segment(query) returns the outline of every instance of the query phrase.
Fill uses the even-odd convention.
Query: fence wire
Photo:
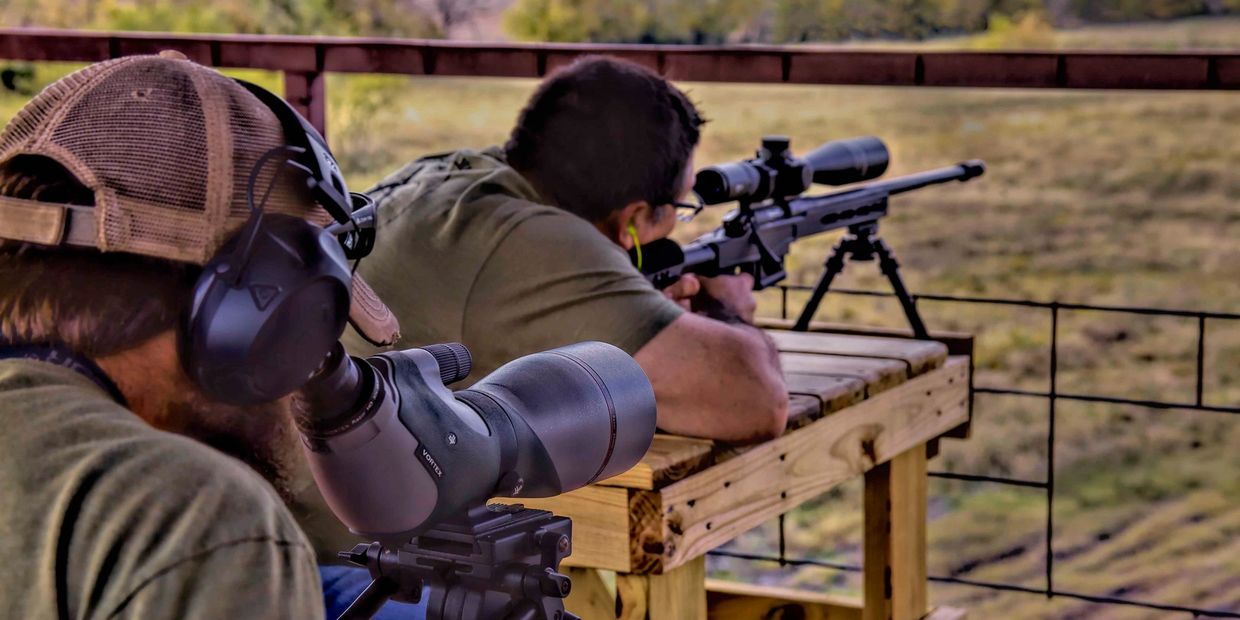
[[[956,304],[1018,307],[1044,310],[1049,318],[1049,378],[1047,391],[1028,390],[1002,386],[971,386],[971,394],[1001,395],[1045,400],[1047,408],[1046,480],[1037,480],[936,471],[929,472],[930,477],[968,482],[986,483],[1043,490],[1046,498],[1044,564],[1045,587],[1037,588],[1016,584],[969,579],[951,576],[931,575],[928,580],[934,582],[1079,600],[1094,603],[1190,614],[1195,618],[1240,618],[1240,613],[1161,603],[1122,597],[1095,595],[1058,588],[1055,584],[1053,543],[1055,483],[1056,406],[1059,401],[1068,401],[1138,406],[1162,411],[1173,410],[1219,414],[1240,414],[1240,407],[1206,404],[1204,395],[1206,331],[1208,322],[1240,321],[1240,314],[1146,307],[1083,304],[986,297],[926,294],[912,294],[914,304],[925,301]],[[1196,321],[1195,376],[1195,392],[1193,401],[1132,399],[1091,393],[1062,392],[1058,389],[1060,318],[1063,311],[1080,311],[1191,319]],[[812,566],[850,572],[862,571],[861,565],[826,561],[813,558],[787,557],[785,520],[782,514],[778,521],[778,555],[744,553],[723,549],[711,550],[710,555],[756,562],[772,562],[782,566]],[[780,285],[781,318],[789,319],[789,292],[811,292],[814,287],[803,285]],[[833,288],[832,293],[855,296],[896,297],[891,292]]]

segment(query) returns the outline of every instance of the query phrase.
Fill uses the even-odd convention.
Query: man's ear
[[[630,227],[635,225],[639,238],[649,225],[652,214],[651,206],[645,201],[635,201],[611,213],[606,220],[597,225],[602,233],[626,250],[633,249],[635,242]]]

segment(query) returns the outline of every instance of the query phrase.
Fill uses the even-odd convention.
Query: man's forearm
[[[740,314],[725,304],[716,299],[705,296],[694,300],[693,307],[694,312],[706,317],[719,321],[730,324],[752,325],[752,321],[747,319]]]
[[[695,312],[709,318],[726,323],[756,334],[761,340],[768,352],[770,361],[777,373],[782,373],[779,357],[779,351],[772,338],[761,329],[754,326],[751,320],[746,319],[726,305],[713,298],[707,297],[696,301]]]

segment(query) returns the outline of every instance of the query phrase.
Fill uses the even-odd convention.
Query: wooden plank
[[[911,376],[917,376],[942,365],[948,355],[946,346],[935,341],[861,336],[851,335],[767,330],[781,352],[811,353],[896,360],[905,363]]]
[[[909,376],[905,363],[891,360],[795,353],[780,353],[780,360],[785,373],[846,377],[865,381],[867,398],[905,382]]]
[[[928,483],[926,451],[919,446],[898,455],[890,463],[891,472],[890,499],[891,523],[891,565],[893,620],[920,620],[928,611],[927,554],[926,530],[927,526],[927,489]]]
[[[814,620],[861,620],[861,599],[831,595],[788,588],[773,587],[707,578],[706,583],[709,620],[749,620],[761,618],[772,618]]]
[[[661,572],[661,559],[666,552],[665,544],[662,495],[658,492],[629,490],[629,528],[628,532],[630,557],[628,558],[629,572],[646,574]]]
[[[563,566],[583,566],[628,572],[631,552],[629,538],[629,499],[627,490],[615,487],[588,486],[553,498],[520,498],[520,502],[528,507],[547,510],[572,519],[572,554],[564,560]],[[501,499],[500,501],[511,503],[512,499]]]
[[[632,558],[634,570],[666,571],[695,558],[771,518],[914,447],[918,447],[968,418],[967,359],[953,357],[943,367],[767,443],[757,445],[729,460],[661,489],[651,511],[633,514],[632,529],[645,533],[643,543],[633,550],[646,555]]]
[[[959,608],[941,606],[936,608],[924,618],[927,620],[966,620],[967,616],[967,610]]]
[[[585,620],[612,620],[616,617],[615,598],[597,569],[569,567],[562,570],[571,578],[572,585],[569,596],[564,601],[565,609]]]
[[[284,98],[325,137],[327,136],[326,119],[326,111],[325,76],[318,72],[300,73],[284,72]]]
[[[707,610],[705,580],[705,556],[700,556],[664,574],[644,576],[649,580],[648,620],[707,620]]]
[[[825,333],[869,336],[913,340],[912,334],[906,329],[827,322],[813,320],[809,327],[809,333]],[[931,340],[940,342],[947,346],[949,355],[970,355],[973,349],[973,335],[964,332],[942,331],[931,331],[929,335]],[[754,322],[756,326],[769,330],[781,330],[790,331],[795,323],[795,319],[784,319],[769,317],[757,317]]]
[[[815,321],[810,323],[809,332],[820,333],[832,333],[877,336],[906,339],[913,339],[908,330],[879,327],[859,327],[855,325]],[[929,335],[935,341],[943,343],[951,356],[972,356],[974,348],[974,336],[968,333],[944,331],[932,331]],[[790,330],[796,321],[789,319],[783,319],[759,317],[755,321],[755,325],[767,329],[775,329]],[[971,414],[970,419],[958,427],[944,434],[945,437],[965,439],[969,437],[971,432]]]
[[[658,488],[666,484],[683,478],[710,465],[711,461],[711,454],[715,444],[710,440],[657,433],[648,452],[637,465],[626,472],[598,483],[602,485],[651,490]]]
[[[957,53],[946,52],[923,55],[924,84],[930,86],[956,86],[967,83],[973,86],[1002,86],[1018,88],[1029,87],[1055,87],[1057,78],[1057,58],[1054,54],[1038,53],[1019,53],[1015,52],[989,55],[986,62],[978,62],[976,54],[965,52]]]
[[[863,541],[863,570],[862,587],[864,603],[862,620],[891,620],[891,580],[889,556],[891,523],[889,506],[890,494],[890,464],[883,463],[866,472],[863,499],[864,520]]]
[[[789,408],[787,422],[785,428],[788,431],[797,429],[821,417],[824,412],[823,400],[819,397],[806,394],[789,394]],[[721,461],[716,454],[716,462]]]
[[[792,372],[785,372],[785,380],[789,392],[794,395],[806,395],[815,397],[821,403],[823,415],[834,412],[865,399],[866,383],[858,378],[842,376],[817,375]]]
[[[865,620],[918,620],[927,613],[926,537],[927,495],[926,457],[924,448],[918,446],[867,472],[865,479],[864,503],[865,509],[864,572],[863,581]]]
[[[647,616],[650,583],[647,575],[618,573],[616,578],[617,600],[617,618],[621,620],[646,620]]]

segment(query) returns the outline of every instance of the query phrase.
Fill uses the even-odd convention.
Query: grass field
[[[787,133],[798,152],[832,139],[871,134],[883,137],[893,152],[892,176],[970,158],[986,159],[990,171],[977,182],[929,189],[896,201],[882,230],[902,261],[906,281],[917,292],[1225,311],[1240,311],[1240,97],[1227,93],[1070,92],[684,84],[710,119],[697,160],[701,165],[749,156],[762,134]],[[1240,611],[1240,424],[1229,415],[1059,403],[1055,548],[1057,587],[1080,592]],[[355,186],[363,186],[418,154],[500,143],[535,83],[522,80],[334,76],[329,77],[331,140]],[[1145,399],[1192,400],[1196,321],[1067,311],[1061,318],[1059,389]],[[931,573],[1042,587],[1043,497],[1036,491],[933,481]],[[1044,312],[927,303],[922,309],[931,327],[976,332],[978,384],[1040,390],[1047,387],[1049,323]],[[946,443],[933,468],[1042,480],[1046,474],[1046,406],[1039,400],[979,395],[972,439]],[[861,525],[857,486],[848,486],[789,515],[789,554],[858,562]],[[958,587],[934,586],[933,600],[967,606],[975,618],[1162,618],[1162,613]],[[1090,29],[1058,34],[1068,44],[1149,48],[1216,47],[1240,43],[1240,19]],[[1206,403],[1240,405],[1240,323],[1214,322],[1207,333]],[[855,593],[855,574],[719,561],[711,564],[719,574]],[[889,300],[828,297],[821,318],[858,324],[901,325],[898,309]],[[799,245],[790,265],[791,282],[812,282],[834,237]],[[875,266],[857,263],[846,272],[841,287],[882,288]],[[773,526],[762,527],[736,541],[743,550],[774,550]],[[686,239],[717,221],[718,213],[706,216],[678,233]],[[9,118],[24,98],[2,94],[0,118]],[[44,82],[67,68],[43,65],[38,78]],[[775,299],[767,298],[762,310],[776,313]],[[274,84],[274,75],[247,74]]]

